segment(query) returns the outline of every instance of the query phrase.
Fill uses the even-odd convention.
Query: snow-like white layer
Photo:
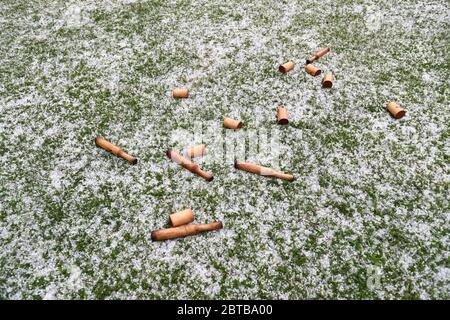
[[[0,4],[0,80],[0,298],[282,298],[449,298],[448,239],[448,69],[446,57],[450,9],[446,1],[359,1],[357,5],[344,1],[194,1],[107,1],[18,1]],[[242,119],[248,132],[279,130],[279,169],[296,174],[297,180],[291,184],[236,171],[228,161],[205,163],[205,169],[214,173],[215,179],[209,184],[166,159],[166,148],[191,145],[183,135],[202,123],[220,135],[223,115]],[[150,230],[167,227],[167,214],[191,206],[198,222],[224,221],[224,230],[167,242],[150,242]],[[311,52],[329,45],[333,51],[315,63],[326,72],[333,72],[336,79],[332,90],[321,89],[320,80],[304,73],[303,64]],[[93,139],[100,134],[140,159],[135,167],[96,148]],[[392,99],[408,109],[405,119],[393,120],[383,107]],[[288,107],[290,126],[280,129],[273,120],[277,106]],[[175,87],[190,87],[191,98],[174,102],[170,91]],[[297,67],[285,76],[277,71],[278,64],[293,59]],[[208,134],[207,149],[214,152],[212,137]],[[253,156],[249,160],[264,163],[268,158]],[[227,132],[227,142],[239,133]]]

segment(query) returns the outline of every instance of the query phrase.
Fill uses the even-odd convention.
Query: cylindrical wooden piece
[[[189,208],[184,210],[177,212],[174,213],[169,216],[169,220],[172,227],[176,227],[187,224],[194,221],[194,215],[191,209]]]
[[[322,84],[324,88],[331,88],[333,85],[333,77],[332,73],[327,73],[324,77],[322,81]]]
[[[254,164],[245,162],[235,161],[234,165],[237,169],[260,175],[265,176],[267,176],[277,178],[291,182],[295,180],[294,176],[290,174],[287,174],[273,170],[273,169]]]
[[[286,125],[289,123],[288,118],[287,109],[285,108],[278,108],[277,111],[277,123],[281,125]]]
[[[330,52],[330,48],[328,47],[326,48],[324,48],[316,52],[310,57],[306,60],[306,64],[310,64],[329,52]]]
[[[317,76],[321,74],[321,70],[313,65],[311,64],[307,64],[305,68],[306,72],[313,76]]]
[[[223,125],[225,128],[234,129],[240,129],[242,126],[242,122],[238,120],[230,119],[232,118],[225,117],[223,121]]]
[[[176,98],[187,98],[189,97],[189,93],[188,89],[184,88],[175,88],[173,91],[173,97]]]
[[[388,102],[387,108],[388,110],[394,118],[399,119],[406,115],[406,110],[396,103],[394,102],[390,102],[389,104]]]
[[[207,224],[194,224],[184,225],[177,227],[151,231],[151,239],[154,241],[158,241],[177,238],[192,235],[198,234],[202,232],[222,229],[223,225],[221,221],[211,223]]]
[[[186,150],[186,153],[189,158],[192,158],[204,156],[206,152],[206,148],[205,144],[201,144],[196,146],[191,147]]]
[[[136,164],[138,160],[134,157],[128,154],[119,147],[111,143],[103,138],[99,136],[95,138],[95,143],[96,145],[113,154],[126,160],[132,164]]]
[[[166,153],[169,158],[170,159],[182,166],[193,173],[197,174],[203,178],[207,181],[212,181],[213,179],[213,175],[200,169],[200,167],[196,164],[192,162],[175,151],[170,149]]]
[[[288,61],[290,62],[287,62],[279,66],[279,71],[283,73],[286,73],[293,69],[294,69],[295,65],[296,64],[292,61]]]

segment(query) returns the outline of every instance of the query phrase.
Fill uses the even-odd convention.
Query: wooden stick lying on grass
[[[103,138],[99,136],[95,138],[95,144],[99,147],[113,154],[126,160],[132,164],[136,164],[138,160],[134,157],[130,155],[125,152],[119,147],[111,143]]]
[[[290,174],[287,174],[273,170],[273,169],[254,164],[245,162],[235,161],[234,167],[237,169],[249,172],[260,175],[278,178],[284,180],[289,181],[291,182],[295,180],[294,176]]]
[[[165,229],[155,230],[151,232],[151,239],[154,241],[159,241],[176,238],[199,234],[199,233],[209,231],[222,229],[223,225],[221,221],[211,223],[207,224],[194,224],[184,225],[177,227]]]
[[[310,64],[329,52],[330,52],[331,49],[328,47],[326,48],[324,48],[316,52],[310,57],[306,60],[306,64]]]
[[[170,149],[167,152],[167,156],[172,160],[188,170],[200,176],[206,180],[212,182],[213,178],[212,174],[206,172],[200,169],[200,167],[196,164],[192,162],[175,151]]]

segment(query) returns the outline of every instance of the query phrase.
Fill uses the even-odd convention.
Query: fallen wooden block
[[[238,120],[230,119],[232,118],[225,117],[223,121],[223,125],[225,128],[232,129],[240,129],[242,126],[242,122]]]
[[[324,77],[322,81],[322,84],[324,88],[331,88],[333,85],[333,77],[332,73],[327,73]]]
[[[189,93],[188,89],[184,88],[177,88],[173,90],[172,94],[174,98],[187,98],[189,97]]]
[[[186,153],[189,158],[192,158],[204,156],[206,152],[206,148],[205,144],[201,144],[188,148],[186,151]]]
[[[295,68],[295,63],[292,61],[288,61],[290,62],[287,62],[279,66],[279,71],[283,73],[286,73],[290,71]]]
[[[324,48],[316,52],[310,57],[306,60],[306,64],[310,64],[326,54],[332,50],[328,47],[326,48]]]
[[[386,107],[387,109],[391,114],[394,118],[399,119],[406,115],[406,110],[396,103],[394,102],[390,102]]]
[[[193,210],[189,208],[174,213],[169,216],[169,221],[172,227],[176,227],[187,224],[194,221],[194,215],[192,211]]]
[[[278,108],[277,111],[277,123],[281,125],[286,125],[289,123],[288,118],[287,109],[285,108]]]
[[[264,176],[272,177],[277,178],[291,182],[295,180],[294,176],[290,174],[287,174],[273,170],[273,169],[254,164],[245,162],[235,161],[234,167],[237,169]]]
[[[166,153],[169,158],[180,165],[193,173],[197,174],[203,178],[208,181],[212,181],[213,180],[213,176],[211,174],[204,171],[200,169],[200,167],[196,164],[192,162],[175,151],[170,149]]]
[[[317,76],[321,74],[321,69],[318,68],[311,64],[307,64],[305,68],[306,72],[311,75],[313,76]]]
[[[151,232],[151,239],[154,241],[159,241],[171,239],[193,235],[195,235],[203,232],[222,229],[223,225],[221,221],[211,223],[207,224],[194,224],[184,225],[177,227],[165,229],[155,230]]]
[[[99,147],[117,156],[126,160],[132,164],[136,164],[138,160],[134,157],[128,154],[119,147],[111,143],[103,138],[99,136],[95,138],[95,144]]]

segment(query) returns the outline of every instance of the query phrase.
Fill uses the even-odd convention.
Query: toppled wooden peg
[[[389,103],[388,103],[387,107],[386,107],[391,114],[394,118],[399,119],[406,115],[406,110],[396,103],[395,102],[391,102]]]
[[[287,62],[279,66],[279,71],[283,73],[286,73],[294,69],[295,65],[296,64],[292,61],[288,61],[290,62]]]
[[[321,74],[321,69],[318,68],[311,64],[307,64],[305,68],[306,72],[311,75],[313,76],[317,76]]]
[[[201,144],[196,146],[191,147],[186,150],[186,153],[189,158],[201,157],[205,155],[206,151],[206,147],[205,144]]]
[[[324,48],[316,52],[310,57],[306,60],[306,64],[310,64],[326,54],[332,50],[328,47],[326,48]]]
[[[154,241],[159,241],[199,234],[199,233],[209,231],[222,229],[223,225],[221,221],[211,223],[207,224],[193,224],[185,225],[177,227],[165,229],[155,230],[151,232],[151,239]]]
[[[286,125],[289,123],[288,118],[287,109],[285,108],[278,108],[277,111],[277,123],[281,125]]]
[[[290,174],[287,174],[273,170],[273,169],[254,164],[245,162],[235,161],[234,167],[237,169],[264,176],[274,177],[277,178],[291,182],[295,180],[294,176]]]
[[[322,84],[324,88],[331,88],[333,85],[333,77],[332,73],[327,73],[324,77],[322,81]]]
[[[103,138],[99,136],[95,138],[95,144],[99,147],[117,156],[126,160],[132,164],[136,164],[138,160],[134,157],[128,154],[119,147],[111,143]]]
[[[189,93],[188,89],[184,88],[177,88],[173,90],[173,94],[172,92],[174,98],[187,98],[189,97]]]
[[[194,221],[194,213],[193,215],[192,209],[189,208],[184,210],[180,211],[174,213],[169,216],[169,220],[172,227],[176,227],[187,224]]]
[[[172,160],[188,170],[202,177],[203,178],[207,181],[211,181],[214,179],[213,178],[212,174],[206,172],[200,169],[200,167],[196,164],[192,162],[175,151],[170,149],[167,152],[167,156]]]
[[[242,126],[242,122],[238,120],[230,119],[232,118],[225,117],[223,121],[223,125],[225,128],[234,129],[240,129]]]

